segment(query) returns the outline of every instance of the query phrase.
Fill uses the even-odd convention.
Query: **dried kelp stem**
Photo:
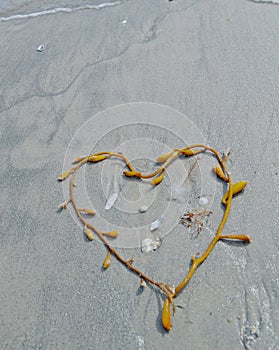
[[[121,153],[107,152],[99,152],[88,156],[78,157],[72,162],[76,165],[62,174],[58,179],[62,181],[71,175],[70,184],[70,196],[69,200],[62,203],[59,207],[64,210],[70,202],[72,204],[78,218],[83,225],[85,233],[90,241],[94,238],[92,231],[96,234],[103,243],[107,250],[107,255],[103,264],[104,269],[110,267],[110,256],[112,255],[121,263],[134,273],[140,277],[141,285],[146,282],[160,289],[167,297],[165,300],[162,313],[162,324],[167,331],[170,331],[172,325],[170,308],[174,309],[174,305],[173,300],[189,282],[197,268],[204,262],[211,252],[216,244],[220,240],[229,239],[242,241],[250,243],[251,239],[248,235],[240,234],[222,235],[222,231],[227,220],[231,207],[232,199],[234,194],[241,191],[248,182],[240,182],[233,185],[230,172],[228,170],[226,162],[228,155],[228,151],[223,157],[213,148],[203,144],[194,144],[182,149],[175,149],[169,153],[161,156],[156,161],[163,164],[157,170],[150,174],[143,174],[132,166],[127,157]],[[193,256],[191,260],[192,264],[185,278],[175,287],[162,282],[156,282],[137,268],[133,266],[134,259],[125,260],[111,245],[109,241],[105,236],[116,238],[119,231],[105,232],[101,232],[94,226],[88,222],[82,214],[94,215],[96,211],[89,209],[79,208],[74,195],[75,177],[80,167],[89,162],[95,163],[113,157],[122,159],[129,170],[122,173],[126,176],[142,179],[148,179],[153,178],[151,183],[155,186],[159,184],[164,178],[165,169],[174,161],[182,155],[188,157],[196,155],[206,151],[211,152],[219,162],[218,166],[212,169],[218,177],[226,183],[228,183],[228,191],[224,196],[222,201],[225,206],[225,210],[221,221],[214,237],[205,251],[201,256]]]
[[[215,235],[215,237],[213,238],[205,252],[199,258],[195,256],[192,257],[192,264],[188,273],[186,276],[176,288],[173,297],[175,297],[187,284],[190,280],[198,266],[203,263],[204,260],[208,257],[215,245],[218,241],[220,239],[222,230],[227,220],[231,206],[232,194],[232,183],[230,175],[228,173],[229,183],[229,199],[223,217]]]
[[[93,230],[98,237],[99,237],[110,252],[110,253],[114,255],[118,261],[119,261],[129,269],[142,278],[142,279],[159,288],[166,294],[166,290],[163,284],[154,281],[142,272],[133,266],[131,260],[126,260],[111,246],[109,242],[104,236],[101,231],[100,231],[94,226],[88,222],[86,220],[81,214],[75,199],[74,192],[74,186],[75,176],[78,170],[83,164],[87,162],[87,159],[84,159],[76,166],[72,169],[72,173],[70,181],[70,198],[69,202],[71,202],[76,213],[79,219],[84,226]],[[128,161],[127,158],[122,155],[118,154],[113,154],[113,153],[109,155],[111,155],[124,159],[127,165]],[[132,170],[133,168],[128,167]]]

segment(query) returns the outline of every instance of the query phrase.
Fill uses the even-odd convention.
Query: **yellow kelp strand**
[[[170,306],[171,308],[171,301],[169,297],[167,297],[164,302],[162,312],[162,324],[164,328],[168,331],[170,331],[172,326],[171,315]]]
[[[108,158],[108,156],[106,155],[91,155],[93,156],[89,156],[87,161],[90,162],[98,162]]]
[[[141,178],[141,173],[137,171],[124,171],[123,174],[128,177],[134,177]]]
[[[225,175],[220,165],[216,165],[218,166],[213,167],[213,170],[216,175],[221,179],[226,182],[228,182],[228,178]]]
[[[103,268],[106,269],[110,266],[110,260],[111,254],[109,250],[107,254],[107,255],[103,263]]]
[[[157,158],[156,161],[158,163],[163,163],[167,160],[173,155],[174,151],[171,152],[166,154],[164,154],[162,155]]]
[[[119,235],[119,231],[117,230],[113,230],[115,231],[106,232],[102,232],[102,235],[109,236],[107,237],[115,238]]]
[[[63,181],[71,174],[72,170],[73,169],[69,169],[69,170],[61,174],[58,179],[59,181]]]
[[[242,182],[238,182],[233,185],[232,189],[233,195],[234,195],[240,192],[244,189],[248,182],[246,181],[240,181]],[[225,205],[227,205],[227,203],[229,196],[229,191],[227,191],[224,195],[222,199],[222,203]]]
[[[84,228],[84,232],[88,239],[88,240],[92,241],[94,238],[94,236],[91,230],[86,226]]]
[[[157,177],[152,180],[151,183],[155,186],[161,183],[164,177],[164,171],[162,171],[162,173]]]

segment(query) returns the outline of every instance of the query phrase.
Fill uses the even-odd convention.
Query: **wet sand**
[[[229,2],[189,1],[136,1],[100,10],[88,10],[0,22],[1,53],[0,57],[1,189],[1,226],[0,283],[1,319],[0,343],[2,349],[275,349],[278,345],[279,324],[278,317],[278,202],[278,40],[278,6],[242,1]],[[163,105],[185,115],[189,119],[189,130],[196,128],[207,142],[221,152],[233,145],[229,163],[234,181],[247,180],[249,184],[242,195],[235,198],[225,232],[250,234],[253,244],[218,243],[211,255],[198,270],[187,287],[177,298],[178,307],[173,320],[173,330],[168,334],[161,328],[160,315],[163,299],[160,293],[151,288],[139,291],[139,279],[114,261],[110,269],[103,271],[101,267],[105,254],[104,248],[96,242],[87,242],[83,237],[82,230],[73,220],[70,209],[58,214],[57,205],[64,201],[63,186],[56,180],[62,169],[67,149],[77,130],[99,113],[111,107],[132,102],[142,102]],[[92,131],[96,148],[116,148],[139,137],[151,140],[138,146],[142,156],[146,151],[149,157],[158,157],[158,142],[170,147],[183,141],[178,132],[185,129],[185,118],[174,117],[166,133],[160,125],[160,107],[156,115],[131,116],[132,129],[128,127],[129,120],[118,114],[119,130],[115,127],[110,115],[99,118]],[[211,233],[202,232],[199,237],[187,233],[182,225],[178,225],[162,240],[162,246],[154,253],[142,254],[139,249],[121,249],[125,258],[136,257],[135,263],[155,279],[177,284],[187,272],[191,256],[207,242]],[[220,200],[225,188],[217,182],[212,210],[211,229],[216,229],[222,213]],[[121,210],[104,213],[106,220],[129,227],[129,221],[122,220]],[[101,208],[105,206],[100,186],[95,205]],[[47,46],[42,53],[36,50],[41,43]],[[152,210],[159,214],[162,200]],[[185,143],[192,138],[185,131]],[[132,215],[131,223],[141,220]],[[93,186],[95,178],[89,191],[98,191]],[[108,129],[112,137],[105,137]],[[112,126],[119,131],[113,133]]]

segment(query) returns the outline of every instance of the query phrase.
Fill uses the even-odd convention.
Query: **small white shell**
[[[46,45],[42,44],[37,48],[38,53],[39,52],[41,52],[46,50]]]
[[[153,250],[152,244],[153,242],[151,238],[146,238],[142,241],[141,245],[141,249],[143,253],[147,253]]]
[[[162,218],[158,218],[160,219],[157,219],[153,222],[152,222],[150,226],[150,230],[153,231],[157,229],[158,229],[162,222]]]
[[[118,196],[118,194],[117,193],[113,193],[108,199],[105,206],[105,210],[109,210],[114,204]]]
[[[156,249],[160,247],[160,241],[158,240],[153,240],[150,238],[146,238],[142,241],[141,248],[141,249],[143,253],[147,253],[151,251],[155,251]]]

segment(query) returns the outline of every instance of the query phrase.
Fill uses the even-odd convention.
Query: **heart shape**
[[[243,190],[247,183],[243,181],[233,184],[231,176],[227,166],[227,160],[230,150],[225,153],[223,157],[213,148],[203,144],[194,144],[182,149],[175,148],[169,153],[159,156],[156,161],[160,165],[157,170],[150,174],[143,174],[135,168],[124,154],[111,152],[100,152],[82,157],[77,157],[73,162],[74,166],[59,176],[58,180],[63,181],[70,176],[70,196],[68,200],[59,205],[59,209],[65,209],[71,203],[78,218],[84,228],[84,232],[89,241],[94,240],[94,232],[103,243],[107,250],[107,254],[103,263],[103,268],[106,269],[110,266],[110,258],[113,254],[117,260],[141,279],[141,286],[144,287],[148,283],[160,289],[166,296],[163,306],[162,313],[162,324],[166,331],[170,331],[172,326],[171,315],[171,306],[174,314],[175,308],[173,301],[182,290],[188,283],[197,269],[209,255],[218,241],[226,239],[237,240],[250,243],[251,239],[248,235],[238,234],[224,235],[222,232],[230,212],[233,195]],[[152,279],[133,266],[134,259],[125,260],[111,244],[107,237],[115,239],[120,233],[116,230],[105,232],[101,232],[86,220],[85,215],[93,215],[96,213],[93,209],[80,208],[77,203],[74,193],[76,172],[85,164],[90,163],[96,163],[113,158],[119,158],[125,163],[127,170],[123,173],[126,177],[135,178],[142,180],[151,179],[152,186],[158,186],[164,179],[166,168],[180,156],[192,157],[205,152],[210,152],[216,159],[219,163],[212,169],[219,179],[228,184],[228,190],[224,195],[222,202],[225,207],[224,213],[215,235],[204,252],[201,256],[193,256],[191,259],[191,265],[184,279],[175,287],[162,282],[157,282]]]

